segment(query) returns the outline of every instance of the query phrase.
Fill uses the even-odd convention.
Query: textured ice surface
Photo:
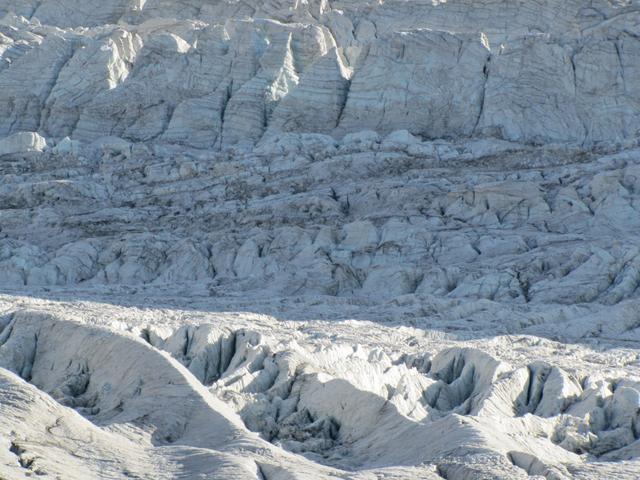
[[[636,1],[485,0],[411,1],[0,0],[0,478],[289,479],[637,479],[640,475],[640,214],[640,4]]]

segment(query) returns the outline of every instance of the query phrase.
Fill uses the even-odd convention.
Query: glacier
[[[640,471],[640,1],[631,0],[0,0],[0,479],[349,479],[358,480],[637,479]]]

